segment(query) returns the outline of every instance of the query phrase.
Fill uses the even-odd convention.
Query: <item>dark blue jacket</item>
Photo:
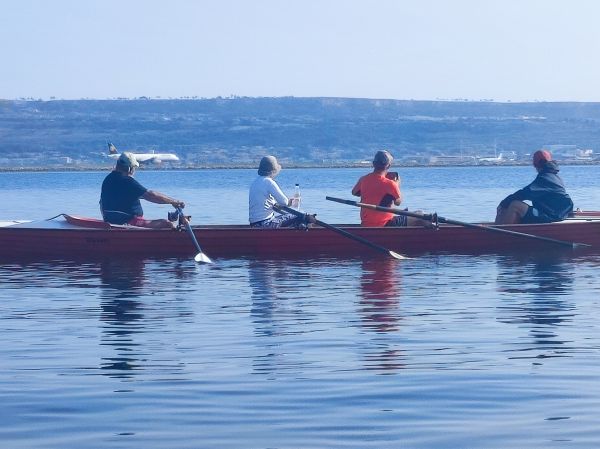
[[[506,197],[500,204],[502,207],[506,207],[514,200],[530,200],[533,207],[553,221],[560,221],[566,218],[573,210],[573,203],[570,197],[567,193],[562,179],[558,175],[559,169],[556,161],[549,161],[531,184],[520,190]]]

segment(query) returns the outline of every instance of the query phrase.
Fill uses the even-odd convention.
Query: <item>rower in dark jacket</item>
[[[558,174],[559,170],[558,165],[552,158],[551,154],[545,150],[537,150],[533,156],[533,165],[539,173],[533,182],[524,188],[506,197],[499,205],[497,209],[496,224],[530,223],[548,223],[564,220],[573,210],[573,202],[567,193],[563,182]],[[531,207],[523,201],[531,200]]]

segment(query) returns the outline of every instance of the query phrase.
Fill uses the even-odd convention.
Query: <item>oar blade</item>
[[[393,251],[389,250],[388,252],[391,257],[396,259],[399,260],[403,260],[410,259],[409,257],[405,256],[402,255]]]
[[[201,252],[200,251],[194,258],[195,262],[205,264],[212,264],[213,262],[207,255]]]

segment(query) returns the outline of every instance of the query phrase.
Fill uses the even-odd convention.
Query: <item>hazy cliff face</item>
[[[181,159],[181,164],[220,165],[232,164],[253,166],[265,154],[272,153],[285,163],[310,164],[353,163],[371,158],[375,150],[389,148],[398,162],[441,155],[491,156],[495,151],[514,152],[517,159],[543,146],[558,143],[593,149],[599,147],[600,137],[596,129],[600,118],[600,105],[588,103],[542,103],[434,102],[330,98],[291,98],[256,98],[149,100],[6,101],[0,101],[0,131],[4,139],[0,150],[0,165],[10,164],[16,159],[37,164],[71,158],[71,162],[102,166],[110,163],[104,157],[106,141],[110,140],[120,148],[133,151],[176,152]]]

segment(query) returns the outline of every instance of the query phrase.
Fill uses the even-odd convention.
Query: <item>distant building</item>
[[[437,155],[429,158],[429,165],[466,165],[475,164],[476,160],[475,156],[469,156],[461,155],[457,156],[447,155]]]
[[[590,160],[590,161],[594,159],[593,149],[581,149],[576,145],[545,145],[542,149],[546,149],[552,153],[553,157],[557,159],[568,160],[579,160],[583,161]]]

